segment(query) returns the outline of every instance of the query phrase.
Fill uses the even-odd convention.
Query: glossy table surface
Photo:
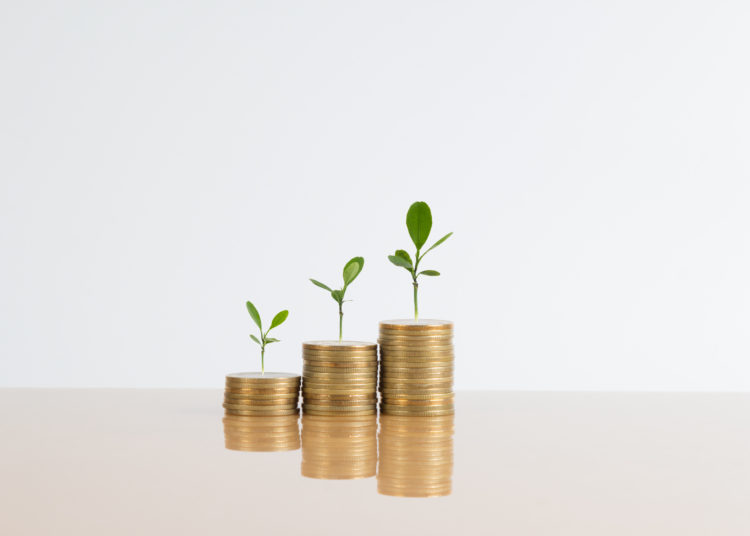
[[[355,423],[318,421],[265,423],[223,421],[221,390],[26,390],[0,389],[0,534],[343,534],[682,535],[750,535],[750,394],[657,394],[458,392],[455,420],[406,422],[397,419]],[[442,495],[428,498],[390,496],[384,493]],[[225,447],[244,449],[281,449],[273,453],[231,450]],[[301,443],[296,435],[297,425],[303,430]]]

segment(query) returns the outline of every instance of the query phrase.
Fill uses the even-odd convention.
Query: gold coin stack
[[[302,453],[301,474],[306,477],[324,479],[355,479],[375,476],[377,464],[377,419],[376,415],[362,416],[322,416],[306,414],[302,416]]]
[[[349,416],[375,415],[377,411],[377,344],[352,341],[312,341],[303,343],[303,378],[302,382],[303,412],[310,415]]]
[[[429,497],[450,495],[452,488],[454,415],[427,417],[381,415],[379,436],[380,454],[377,476],[378,492],[385,495],[405,497]]]
[[[454,414],[453,372],[454,354],[452,339],[453,335],[453,322],[434,320],[393,320],[380,323],[379,339],[381,368],[380,372],[381,412],[391,415],[437,416]]]
[[[223,405],[226,415],[245,416],[282,416],[298,414],[298,409],[300,382],[300,376],[286,373],[278,373],[242,372],[227,375]]]
[[[251,452],[271,452],[296,450],[300,448],[299,419],[297,414],[280,416],[254,416],[226,415],[223,420],[225,439],[225,448],[232,450]]]

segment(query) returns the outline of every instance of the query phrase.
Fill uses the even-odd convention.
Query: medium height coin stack
[[[301,472],[304,477],[327,479],[344,479],[367,478],[375,475],[377,463],[377,416],[321,416],[305,414],[302,417],[302,455]]]
[[[226,415],[247,416],[275,416],[294,415],[298,413],[298,408],[300,384],[300,376],[292,374],[278,373],[241,372],[227,375],[223,405]]]
[[[305,414],[323,416],[351,416],[374,415],[377,411],[377,374],[378,368],[377,345],[372,343],[349,341],[313,341],[303,343],[303,378],[302,385],[303,403],[302,407]]]
[[[431,416],[454,415],[453,373],[454,369],[453,322],[436,320],[394,320],[381,322],[378,342],[380,346],[380,372],[381,412],[390,415],[415,416]]]

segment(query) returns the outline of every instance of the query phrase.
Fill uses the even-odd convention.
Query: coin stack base
[[[303,343],[303,369],[302,390],[303,400],[302,409],[305,414],[323,416],[358,416],[375,415],[377,411],[377,344],[353,341],[312,341]]]
[[[380,457],[377,475],[378,493],[385,495],[404,497],[433,497],[450,495],[452,488],[454,416],[453,415],[428,417],[381,415],[379,438]]]
[[[300,448],[299,416],[295,414],[280,416],[252,416],[226,415],[223,420],[225,437],[225,447],[230,450],[249,452],[272,452],[296,450]]]
[[[393,320],[381,322],[378,342],[380,349],[380,374],[381,412],[390,415],[417,416],[437,416],[452,415],[454,411],[453,375],[454,369],[453,322],[437,320]]]
[[[377,443],[376,439],[377,419],[376,415],[364,416],[321,416],[306,414],[302,415],[302,454],[301,473],[304,477],[323,479],[355,479],[375,476],[377,463]]]
[[[227,375],[223,405],[226,415],[243,416],[278,416],[298,415],[300,376],[287,373],[240,372]]]

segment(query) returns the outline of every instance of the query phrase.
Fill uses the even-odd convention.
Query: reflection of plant
[[[254,322],[260,330],[260,339],[251,333],[249,337],[261,347],[261,360],[262,374],[264,374],[264,357],[266,345],[280,341],[277,339],[268,337],[268,333],[274,328],[283,323],[288,317],[288,310],[284,310],[276,314],[272,320],[270,326],[264,333],[262,327],[261,318],[255,306],[250,301],[246,301],[246,306],[249,313]]]
[[[419,275],[432,276],[437,276],[441,274],[434,270],[428,270],[418,271],[420,262],[426,254],[449,238],[453,233],[449,233],[438,240],[424,252],[420,254],[421,249],[425,244],[430,234],[432,223],[432,217],[430,207],[424,202],[415,202],[410,207],[407,214],[406,223],[409,234],[416,248],[414,263],[409,254],[404,250],[396,250],[394,255],[388,257],[391,263],[405,269],[411,274],[413,287],[414,307],[414,317],[418,320],[418,283],[417,279]]]
[[[348,261],[343,270],[343,278],[344,286],[339,290],[333,290],[326,285],[314,279],[309,279],[313,284],[329,292],[332,298],[338,303],[339,317],[339,341],[341,341],[343,336],[343,303],[346,290],[349,284],[352,283],[362,270],[364,265],[364,261],[363,257],[355,257]]]

